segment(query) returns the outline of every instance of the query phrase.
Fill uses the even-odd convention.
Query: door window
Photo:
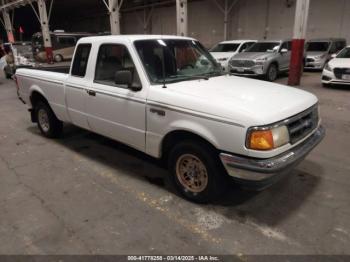
[[[241,47],[239,51],[239,52],[243,52],[244,51],[248,48],[248,44],[246,43],[244,43]]]
[[[133,85],[140,85],[140,80],[136,69],[133,61],[129,53],[127,48],[123,45],[115,44],[103,44],[99,49],[97,61],[96,65],[95,78],[94,82],[108,85],[117,86],[115,83],[115,76],[116,72],[126,70],[132,72],[132,79]]]
[[[341,41],[337,42],[336,41],[336,46],[337,52],[341,51],[344,47],[345,48],[346,45],[345,42]]]
[[[91,48],[91,44],[79,44],[77,48],[74,59],[71,73],[73,76],[84,77],[86,73],[86,70],[88,62],[90,52]]]
[[[58,43],[63,47],[67,47],[74,46],[76,43],[76,39],[73,37],[72,37],[61,36],[57,38]]]
[[[290,43],[292,42],[284,42],[282,45],[280,50],[284,49],[288,49],[286,50],[291,51],[292,44]]]

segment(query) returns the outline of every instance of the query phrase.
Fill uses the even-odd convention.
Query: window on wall
[[[80,44],[77,48],[75,54],[73,63],[72,70],[71,74],[74,76],[84,77],[86,73],[86,70],[88,62],[90,52],[91,48],[91,44]]]
[[[98,55],[95,74],[95,82],[101,84],[118,86],[115,83],[115,76],[116,72],[121,71],[127,70],[132,73],[133,85],[140,85],[140,80],[136,69],[132,59],[129,53],[127,48],[123,45],[117,44],[106,44],[101,46],[99,50]]]

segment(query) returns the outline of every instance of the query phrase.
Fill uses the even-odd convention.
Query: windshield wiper
[[[198,78],[198,80],[202,79],[205,80],[209,80],[209,77],[202,75],[171,75],[173,76],[169,76],[169,78],[177,79],[182,78],[183,80],[192,79],[197,80]]]

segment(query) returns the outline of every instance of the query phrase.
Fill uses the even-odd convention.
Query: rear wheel
[[[183,141],[175,146],[171,151],[169,155],[168,162],[169,169],[172,174],[172,181],[178,191],[187,199],[199,203],[206,203],[217,198],[226,191],[226,184],[225,182],[227,178],[216,152],[209,146],[202,142]]]
[[[62,134],[63,128],[63,123],[59,120],[57,118],[54,113],[49,106],[45,103],[40,101],[41,102],[38,102],[35,108],[35,112],[38,126],[40,130],[43,135],[49,138],[54,138],[58,137]]]
[[[58,54],[59,55],[55,55],[54,58],[55,62],[62,62],[63,60],[63,56]]]
[[[276,65],[277,64],[271,64],[268,68],[266,74],[266,80],[272,82],[273,82],[277,79],[278,75],[278,69]]]

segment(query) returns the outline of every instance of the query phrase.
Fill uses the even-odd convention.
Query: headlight
[[[249,131],[247,138],[247,147],[254,150],[271,150],[277,148],[286,144],[289,143],[290,139],[288,130],[286,126],[280,126],[278,127],[277,127],[265,130],[253,129]]]
[[[256,65],[263,65],[267,60],[267,58],[261,58],[259,59],[255,59],[254,61]]]
[[[332,71],[332,69],[329,64],[330,63],[327,63],[324,68],[324,69],[328,71]]]
[[[229,59],[227,58],[221,58],[217,59],[217,61],[227,61]]]
[[[326,56],[326,54],[322,54],[322,55],[315,56],[314,58],[315,60],[319,60],[325,58]]]

